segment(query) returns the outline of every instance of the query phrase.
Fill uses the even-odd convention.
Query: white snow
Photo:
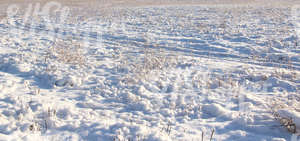
[[[203,134],[205,140],[209,140],[213,130],[213,141],[252,141],[256,140],[289,141],[300,131],[300,92],[300,58],[299,39],[292,20],[289,7],[266,7],[255,5],[244,6],[182,5],[148,5],[130,7],[118,7],[111,13],[93,13],[91,17],[69,17],[66,23],[56,25],[60,30],[57,34],[48,27],[35,20],[29,29],[22,22],[22,14],[0,21],[0,140],[52,140],[56,141],[67,140],[123,141],[127,140],[146,141],[201,140]],[[291,133],[282,123],[282,119],[291,119],[297,129],[297,133]]]

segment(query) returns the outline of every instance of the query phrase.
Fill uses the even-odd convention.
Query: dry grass
[[[47,57],[53,57],[57,59],[59,61],[63,63],[75,65],[84,65],[86,61],[81,44],[71,39],[68,41],[56,41],[54,45],[50,50]]]
[[[178,57],[175,55],[169,55],[164,53],[157,49],[151,49],[145,48],[147,49],[143,50],[143,54],[140,58],[135,58],[135,56],[128,56],[127,60],[126,57],[119,62],[120,65],[118,67],[119,70],[126,70],[129,72],[123,79],[123,81],[131,84],[135,84],[141,81],[147,80],[152,77],[149,76],[158,75],[162,72],[162,70],[174,68],[178,63]],[[135,60],[136,61],[131,61],[131,60]]]
[[[296,132],[296,128],[297,129],[296,125],[291,117],[284,117],[277,113],[278,112],[273,112],[273,117],[274,115],[275,120],[279,121],[280,125],[286,128],[288,132],[289,132],[293,134],[297,133]]]

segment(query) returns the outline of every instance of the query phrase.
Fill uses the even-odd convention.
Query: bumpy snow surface
[[[297,128],[300,128],[300,97],[299,93],[300,83],[300,52],[297,31],[296,17],[291,17],[291,8],[283,7],[235,6],[193,6],[147,6],[115,9],[107,13],[94,13],[90,16],[69,17],[65,22],[56,25],[54,20],[49,21],[30,15],[31,24],[25,24],[23,13],[9,18],[2,19],[0,25],[0,140],[51,140],[60,141],[64,140],[119,141],[170,141],[183,140],[188,141],[197,140],[230,141],[297,141]],[[53,23],[55,30],[45,23]]]

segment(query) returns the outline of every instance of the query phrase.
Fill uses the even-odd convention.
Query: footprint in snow
[[[74,85],[73,81],[69,79],[59,79],[61,80],[57,80],[55,83],[55,86],[62,87],[66,86],[70,86],[73,87]]]

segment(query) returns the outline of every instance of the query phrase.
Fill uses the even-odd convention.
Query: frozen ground
[[[212,140],[223,141],[289,141],[297,138],[292,127],[300,127],[299,89],[300,85],[300,52],[295,20],[291,18],[291,8],[285,7],[237,6],[226,7],[209,5],[203,6],[145,6],[118,8],[112,13],[93,13],[93,17],[70,17],[65,24],[57,24],[59,31],[53,31],[44,25],[50,21],[41,22],[39,17],[30,17],[34,20],[31,26],[24,24],[23,15],[1,20],[0,26],[0,82],[0,140],[69,140],[130,141],[201,140],[203,135],[205,141],[210,139],[213,130]]]

